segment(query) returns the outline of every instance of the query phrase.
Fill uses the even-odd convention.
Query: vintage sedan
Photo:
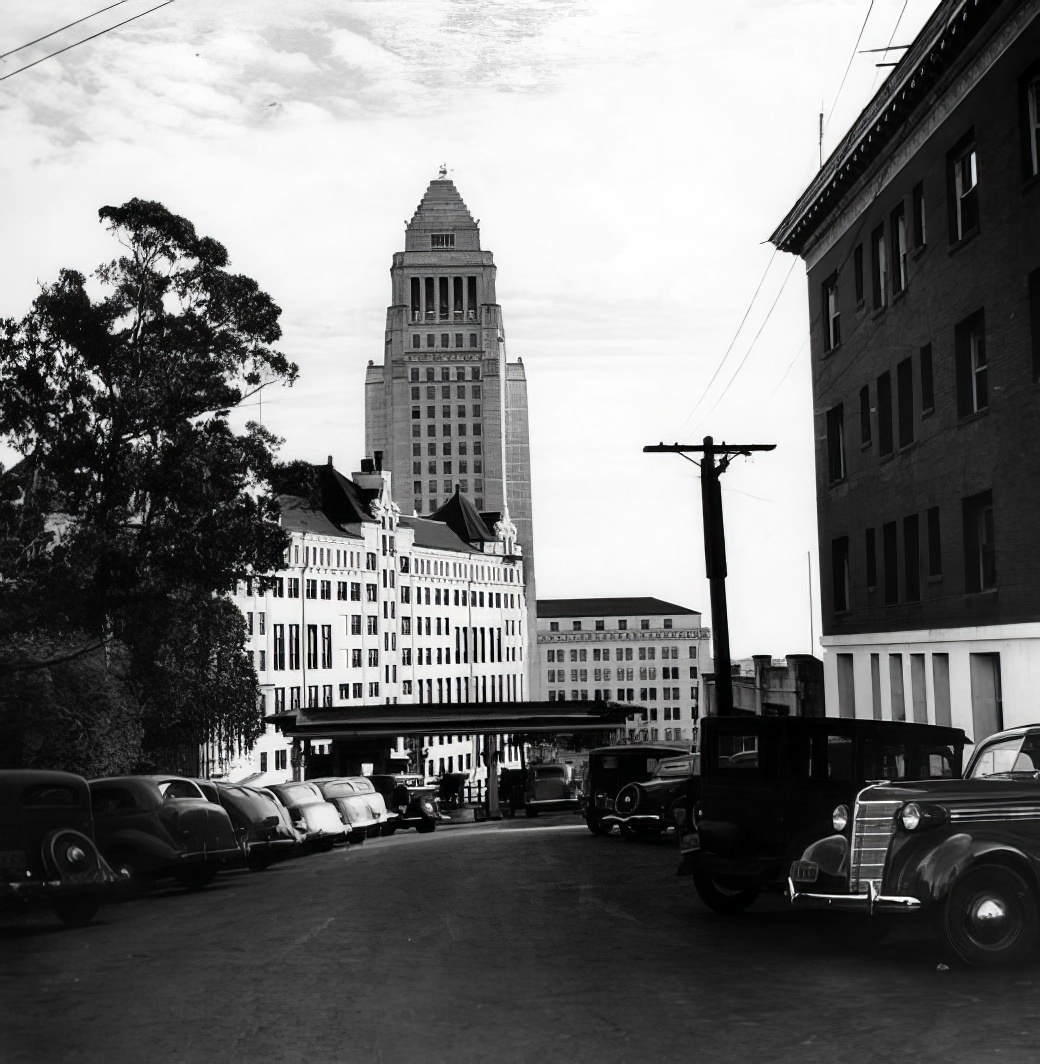
[[[604,819],[615,814],[615,798],[627,783],[647,781],[654,776],[661,760],[677,756],[688,751],[682,745],[664,743],[630,743],[600,748],[590,751],[586,767],[581,807],[588,829],[595,834],[601,835],[611,833],[615,822]]]
[[[375,774],[366,777],[383,797],[389,810],[398,814],[397,819],[389,825],[387,833],[391,833],[398,828],[404,829],[414,827],[420,833],[433,832],[439,821],[451,819],[440,812],[440,802],[436,786],[425,784],[422,776],[407,774]]]
[[[330,777],[309,780],[318,787],[326,801],[334,805],[339,812],[347,828],[347,840],[352,843],[363,843],[367,837],[393,833],[393,828],[387,826],[395,823],[398,818],[397,812],[389,813],[383,797],[375,788],[370,780],[364,777]]]
[[[808,843],[830,830],[831,811],[838,803],[849,803],[869,780],[953,779],[960,776],[966,736],[960,729],[926,724],[846,718],[756,717],[705,717],[700,732],[701,769],[699,798],[683,814],[679,834],[682,874],[689,874],[703,903],[720,913],[736,913],[750,906],[762,891],[784,892],[792,862],[799,858]]]
[[[579,789],[577,781],[573,779],[570,765],[543,763],[528,765],[526,771],[504,769],[500,775],[500,808],[504,817],[514,816],[517,809],[523,809],[527,817],[536,817],[541,812],[577,812],[579,807]]]
[[[246,865],[252,871],[263,871],[274,862],[294,856],[300,846],[301,836],[294,828],[286,810],[271,794],[242,785],[210,780],[198,780],[200,788],[209,800],[221,806],[229,815],[241,848]]]
[[[0,902],[6,908],[45,905],[66,925],[79,926],[90,922],[103,902],[112,897],[118,878],[100,854],[94,840],[94,829],[90,792],[86,779],[72,773],[31,770],[0,770]]]
[[[624,785],[615,798],[613,811],[600,817],[603,824],[617,824],[623,837],[634,839],[658,836],[675,827],[677,810],[682,810],[687,802],[694,801],[699,793],[699,754],[693,753],[661,759],[654,776],[645,781],[634,781]]]
[[[1040,725],[1010,729],[990,736],[976,747],[962,779],[880,784],[861,789],[853,802],[840,804],[833,810],[833,834],[810,845],[790,870],[789,891],[793,905],[863,913],[864,920],[895,914],[928,915],[952,957],[969,965],[988,966],[1019,961],[1030,955],[1036,943],[1040,908]]]
[[[301,834],[303,849],[330,851],[336,843],[345,840],[347,827],[336,807],[325,799],[317,786],[311,781],[297,781],[269,785],[266,789],[270,791],[288,812],[293,826]]]
[[[181,777],[158,774],[101,778],[90,781],[97,842],[102,854],[130,890],[139,891],[159,878],[171,876],[187,890],[199,889],[209,884],[220,870],[242,866],[242,853],[227,811],[207,799],[195,781]]]

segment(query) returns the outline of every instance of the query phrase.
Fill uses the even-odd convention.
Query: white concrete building
[[[650,740],[673,740],[688,748],[695,741],[703,691],[702,673],[711,671],[710,630],[702,626],[700,612],[650,597],[571,599],[539,599],[537,608],[538,670],[549,701],[588,699],[639,705],[640,711],[629,717],[624,731],[627,738],[643,737]]]
[[[439,704],[516,701],[525,698],[526,614],[522,556],[511,525],[498,521],[492,530],[470,501],[458,491],[430,517],[404,517],[392,499],[389,474],[367,459],[350,480],[329,466],[317,467],[313,498],[280,495],[281,523],[292,536],[284,568],[267,580],[241,581],[234,599],[244,613],[267,715],[296,714],[314,737],[295,745],[271,726],[248,758],[221,768],[233,779],[255,776],[259,783],[293,778],[294,767],[309,774],[356,774],[369,764],[377,771],[421,770],[429,777],[452,771],[469,771],[474,782],[485,777],[474,735],[433,733],[405,740],[372,733],[351,742],[321,738],[322,724],[350,709],[378,719],[380,708],[404,703]],[[506,735],[501,741],[510,763],[519,757]]]

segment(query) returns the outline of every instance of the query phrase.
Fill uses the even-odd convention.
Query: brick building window
[[[884,230],[884,226],[879,226],[871,235],[872,298],[874,310],[883,308],[887,302],[888,264]]]
[[[844,479],[846,472],[843,404],[839,404],[827,411],[827,446],[829,483],[833,484]]]
[[[903,518],[904,574],[905,601],[916,602],[921,598],[920,568],[919,517],[915,514]]]
[[[920,374],[921,404],[920,408],[922,416],[931,413],[934,409],[934,385],[932,351],[932,344],[927,344],[920,348],[919,356],[920,362],[919,366]]]
[[[1024,139],[1023,144],[1024,150],[1023,155],[1026,176],[1030,177],[1040,175],[1040,76],[1035,65],[1023,80],[1022,113]]]
[[[860,389],[859,400],[860,424],[861,430],[860,439],[862,448],[871,445],[872,436],[869,385],[865,385]]]
[[[965,589],[969,592],[987,591],[996,587],[993,506],[992,493],[987,491],[963,500],[962,507],[965,560]]]
[[[833,608],[835,613],[844,612],[849,609],[849,542],[848,537],[840,537],[832,541],[832,572]]]
[[[824,332],[824,351],[829,352],[839,346],[841,341],[840,330],[840,313],[839,308],[837,275],[835,272],[822,283],[822,301]]]
[[[892,256],[892,288],[894,296],[904,292],[908,282],[907,263],[908,246],[905,207],[901,202],[891,214],[890,221]]]
[[[985,340],[983,311],[980,311],[955,326],[955,351],[958,415],[964,418],[988,409],[988,364]]]
[[[877,570],[876,537],[875,528],[866,528],[865,533],[865,560],[866,582],[868,590],[873,590],[877,584]]]
[[[897,527],[895,522],[887,522],[882,527],[882,543],[884,574],[884,605],[892,605],[898,602],[899,579],[898,565]]]
[[[864,301],[864,278],[863,255],[863,248],[862,244],[857,244],[854,249],[853,254],[854,294],[857,306],[861,305]]]
[[[913,391],[913,369],[912,358],[907,358],[899,363],[897,367],[898,434],[900,449],[913,443],[915,432],[915,420],[916,412]]]
[[[940,514],[939,507],[930,507],[927,512],[926,518],[927,522],[927,556],[928,562],[927,573],[930,578],[942,577]]]
[[[1030,324],[1032,367],[1033,381],[1040,381],[1040,269],[1031,272],[1028,278],[1028,293],[1030,313]]]
[[[926,245],[926,227],[925,192],[923,182],[918,182],[912,189],[912,228],[914,247],[919,250]]]
[[[890,374],[886,372],[877,379],[877,411],[879,454],[883,456],[891,455],[893,451],[893,434],[891,381]]]
[[[958,242],[974,234],[979,227],[978,178],[976,146],[972,132],[950,153],[948,169],[949,175],[950,228],[951,242]]]

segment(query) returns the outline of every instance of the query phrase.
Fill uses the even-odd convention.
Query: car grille
[[[856,803],[852,833],[852,848],[850,866],[850,893],[862,893],[868,881],[881,881],[889,842],[894,830],[894,817],[902,803],[897,801],[865,801]]]

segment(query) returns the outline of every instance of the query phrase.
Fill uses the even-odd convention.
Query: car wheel
[[[760,892],[758,887],[745,881],[721,879],[702,870],[695,869],[693,875],[695,888],[702,901],[710,908],[716,912],[727,915],[742,912],[754,902]]]
[[[90,923],[100,907],[100,901],[93,897],[79,897],[77,898],[67,898],[55,901],[53,905],[53,910],[60,921],[67,926],[74,927],[79,927]]]
[[[385,822],[380,825],[380,835],[383,837],[390,837],[394,835],[397,829],[396,823],[389,822]]]
[[[511,801],[507,801],[500,804],[500,810],[504,818],[513,818],[515,815],[515,809]]]
[[[247,867],[250,871],[259,872],[268,869],[271,863],[271,859],[268,853],[257,851],[252,849],[247,853],[246,862]]]
[[[417,831],[420,833],[430,833],[434,831],[436,827],[436,821],[431,819],[424,818],[417,826]]]
[[[1037,934],[1036,901],[1028,884],[1018,872],[1005,866],[989,865],[979,867],[965,874],[954,886],[940,909],[940,929],[946,944],[957,959],[968,965],[985,966],[1014,963],[1025,958],[1032,950]]]
[[[586,824],[590,832],[597,835],[605,835],[611,833],[612,825],[603,823],[600,817],[596,814],[591,812],[586,815]]]
[[[197,866],[180,869],[175,874],[175,879],[186,891],[193,892],[203,889],[211,883],[216,876],[217,870],[207,865],[197,865]]]
[[[327,836],[319,839],[315,844],[315,849],[319,852],[329,852],[333,849],[336,840],[335,836]]]
[[[367,837],[367,830],[361,830],[348,833],[347,838],[348,843],[358,845],[364,843]]]

